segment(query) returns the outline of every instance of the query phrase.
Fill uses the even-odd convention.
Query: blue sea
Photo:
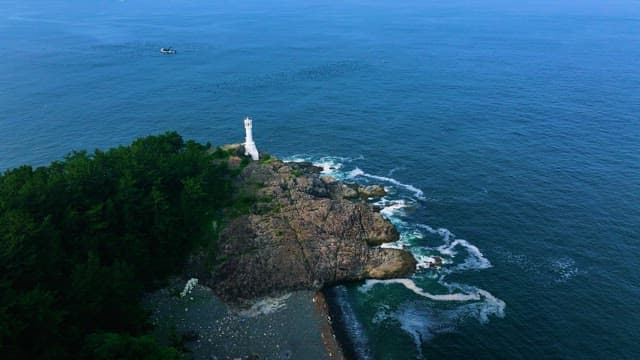
[[[176,130],[187,138],[219,144],[243,141],[243,116],[254,118],[254,137],[259,149],[289,160],[309,160],[325,168],[324,172],[351,182],[383,184],[390,194],[375,201],[401,232],[401,241],[388,245],[412,250],[420,265],[415,275],[407,279],[353,284],[332,289],[348,354],[359,359],[471,358],[640,359],[640,3],[636,0],[597,1],[361,0],[326,1],[103,0],[99,1],[0,0],[0,172],[23,164],[44,165],[74,150],[105,148],[128,143],[140,136]],[[161,55],[158,49],[173,46],[176,55]],[[441,267],[429,266],[440,259]]]

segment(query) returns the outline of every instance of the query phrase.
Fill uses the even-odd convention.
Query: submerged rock
[[[345,188],[352,189],[358,198],[358,191],[338,182],[320,178],[319,171],[314,166],[304,163],[284,163],[277,160],[266,163],[253,162],[243,169],[235,186],[238,194],[251,194],[256,200],[249,211],[230,220],[221,232],[218,242],[218,264],[210,276],[204,277],[206,282],[222,299],[235,302],[296,289],[316,289],[341,282],[373,278],[379,279],[406,276],[415,270],[416,262],[411,254],[402,250],[377,248],[373,246],[398,240],[399,235],[395,227],[366,203],[349,201],[345,197]],[[378,188],[370,188],[371,192],[380,193]]]

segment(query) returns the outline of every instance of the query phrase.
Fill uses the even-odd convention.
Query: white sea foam
[[[438,230],[437,228],[437,233],[441,236],[442,236],[445,243],[449,243],[451,238],[454,238],[455,236],[455,235],[445,228],[439,228]]]
[[[404,231],[400,233],[399,240],[395,242],[387,243],[380,245],[381,248],[387,248],[404,249],[413,246],[414,243],[422,238],[422,234],[418,232],[412,231]],[[397,220],[392,219],[391,221],[396,224]],[[414,254],[415,256],[415,251]]]
[[[491,315],[502,317],[504,316],[504,303],[483,290],[479,290],[483,297],[483,301],[479,302],[471,302],[462,304],[454,308],[448,308],[444,309],[431,306],[425,306],[418,302],[408,302],[403,304],[396,311],[391,312],[386,309],[379,309],[375,316],[382,321],[392,321],[400,324],[400,328],[413,338],[417,353],[416,358],[423,358],[422,350],[423,344],[438,334],[454,332],[458,324],[465,319],[476,319],[482,323],[486,323]]]
[[[387,176],[389,177],[393,176],[394,173],[399,170],[403,170],[406,168],[402,167],[397,167],[395,168],[394,168],[388,172]]]
[[[437,234],[443,238],[444,242],[448,244],[450,241],[450,239],[455,238],[455,234],[451,233],[448,229],[444,228],[439,228],[435,229],[432,227],[428,225],[424,224],[417,224],[417,227],[423,229],[432,234]]]
[[[283,162],[309,162],[316,166],[321,168],[321,175],[330,176],[338,180],[343,180],[348,176],[343,172],[344,163],[350,162],[354,159],[344,157],[332,156],[317,157],[301,154],[297,154],[289,157],[283,158]],[[362,155],[358,158],[361,159]]]
[[[551,260],[551,269],[557,276],[555,283],[562,283],[566,282],[580,273],[579,269],[576,266],[575,261],[571,258],[565,257],[554,259]]]
[[[329,290],[334,294],[334,299],[338,302],[341,313],[341,322],[353,343],[353,348],[356,353],[358,359],[369,359],[373,358],[364,329],[357,317],[347,297],[347,289],[343,286],[338,286]]]
[[[247,317],[254,317],[267,314],[273,313],[286,307],[286,301],[292,294],[287,294],[280,297],[266,297],[261,299],[257,301],[248,309],[243,310],[239,311],[239,315]]]
[[[403,200],[394,200],[392,201],[384,201],[386,204],[380,212],[380,214],[387,218],[390,218],[399,215],[404,215],[403,209],[408,207],[407,201]]]
[[[394,200],[390,200],[388,197],[384,197],[372,204],[381,208],[380,213],[384,218],[390,221],[398,228],[403,228],[407,226],[406,222],[401,219],[406,215],[405,209],[414,205],[403,199]]]
[[[427,317],[419,316],[416,312],[412,312],[408,309],[404,309],[397,312],[394,317],[400,324],[401,329],[407,333],[413,338],[417,353],[416,359],[423,359],[424,357],[422,350],[422,343],[431,339],[433,335],[430,330]]]
[[[361,176],[365,174],[360,168],[356,167],[356,168],[352,170],[347,174],[347,178],[350,179],[352,179],[356,177]]]
[[[390,279],[386,280],[366,280],[365,284],[360,287],[363,292],[367,292],[374,286],[380,284],[400,284],[420,296],[437,301],[465,301],[480,300],[480,296],[477,294],[453,293],[447,294],[432,294],[425,291],[416,285],[414,281],[410,279]]]
[[[316,166],[321,167],[322,169],[321,173],[325,175],[334,175],[342,169],[343,165],[342,161],[345,159],[339,159],[327,157],[324,157],[319,160],[311,163]]]
[[[419,255],[414,253],[413,255],[417,262],[416,269],[428,269],[432,267],[432,266],[436,261],[435,257],[426,255]]]
[[[379,306],[373,318],[372,319],[372,323],[377,324],[383,323],[383,322],[387,321],[390,317],[390,308],[388,305],[384,304],[380,306]]]
[[[575,277],[587,273],[579,268],[574,259],[567,257],[560,257],[542,258],[538,259],[528,257],[522,254],[516,254],[509,250],[500,247],[495,250],[501,257],[502,260],[507,262],[532,275],[540,282],[548,286],[550,285],[566,283]]]
[[[321,167],[323,174],[331,176],[339,180],[350,180],[356,182],[368,182],[370,178],[386,184],[387,195],[373,204],[381,208],[380,214],[394,224],[400,232],[400,238],[397,242],[384,244],[380,247],[409,249],[417,260],[417,269],[431,269],[417,273],[416,277],[437,283],[445,289],[442,293],[432,293],[420,287],[411,279],[368,280],[358,289],[363,292],[369,292],[374,286],[401,285],[421,298],[449,304],[424,306],[419,299],[410,307],[402,306],[392,313],[390,306],[382,306],[373,317],[373,323],[378,324],[391,319],[412,337],[415,343],[419,358],[422,357],[421,345],[433,336],[442,332],[453,331],[458,323],[465,318],[473,318],[482,323],[488,322],[491,316],[504,317],[505,303],[487,291],[473,286],[446,282],[444,277],[453,272],[489,268],[491,264],[478,247],[464,239],[456,239],[455,234],[445,228],[434,228],[425,224],[412,224],[407,221],[407,209],[415,205],[416,200],[426,201],[423,191],[412,185],[403,183],[392,177],[396,169],[391,170],[386,177],[367,173],[357,166],[348,172],[344,168],[344,163],[354,160],[336,157],[311,158],[306,157],[299,161],[312,161],[314,165]],[[370,358],[371,354],[367,350],[367,338],[347,298],[346,289],[340,287],[336,294],[340,303],[348,333],[355,343],[356,351],[360,358]],[[424,238],[427,233],[440,236],[442,243],[433,247],[424,246]],[[571,267],[566,261],[556,263],[557,272],[571,278]],[[432,268],[434,263],[439,263],[439,268]],[[405,191],[411,192],[408,197]]]
[[[325,162],[321,163],[315,163],[313,164],[322,168],[321,174],[327,174],[327,175],[332,173],[336,170],[340,168],[335,165],[335,164],[328,162]]]
[[[489,322],[489,316],[492,315],[501,318],[505,316],[504,312],[506,307],[506,303],[500,299],[497,298],[487,291],[482,289],[477,289],[481,296],[485,298],[485,302],[478,309],[478,317],[481,323],[485,323]]]
[[[462,239],[455,239],[455,235],[445,228],[441,228],[435,229],[427,224],[417,224],[418,227],[432,234],[437,234],[442,237],[444,244],[436,248],[439,253],[444,256],[454,257],[458,254],[457,247],[463,248],[468,254],[463,263],[459,264],[448,270],[449,272],[476,269],[474,270],[484,269],[492,267],[490,262],[477,247],[466,240]]]
[[[303,155],[300,154],[296,154],[291,156],[283,158],[282,161],[286,163],[289,162],[301,162],[310,161],[310,157]]]
[[[386,182],[390,183],[403,188],[413,193],[416,198],[420,200],[426,200],[425,196],[423,191],[409,184],[405,184],[393,178],[369,174],[360,169],[357,167],[349,173],[347,177],[351,179],[361,176]]]
[[[482,301],[483,306],[479,307],[478,318],[483,323],[489,320],[489,315],[495,315],[499,317],[503,317],[506,304],[501,300],[497,298],[487,291],[473,286],[455,283],[447,283],[442,280],[438,282],[453,293],[445,294],[432,294],[425,291],[416,285],[414,281],[410,279],[389,279],[387,280],[367,280],[359,289],[360,291],[367,292],[376,285],[381,284],[385,285],[392,284],[400,284],[420,296],[437,301],[452,301],[459,302]]]
[[[421,228],[422,228],[428,232],[432,234],[434,234],[438,233],[438,231],[430,226],[425,224],[418,224],[417,226]]]
[[[487,291],[473,286],[456,283],[441,283],[444,285],[451,291],[462,291],[476,293],[483,301],[478,303],[468,304],[464,307],[458,310],[461,314],[478,319],[483,324],[488,322],[491,315],[496,316],[500,318],[504,317],[504,311],[506,307],[505,302],[497,298]]]
[[[440,253],[444,255],[454,256],[458,253],[454,250],[458,246],[460,246],[466,250],[469,256],[465,260],[464,262],[456,266],[453,270],[482,269],[490,268],[492,266],[488,259],[486,259],[480,250],[475,246],[463,239],[457,239],[449,244],[446,244],[437,248]]]
[[[387,181],[393,184],[404,188],[414,193],[415,197],[420,200],[426,200],[423,191],[411,185],[402,183],[392,178],[387,177],[377,176],[365,173],[364,176],[375,179],[383,181]]]

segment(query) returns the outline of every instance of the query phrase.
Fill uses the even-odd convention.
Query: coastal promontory
[[[256,161],[245,156],[242,145],[218,148],[184,139],[174,132],[137,139],[131,144],[103,150],[73,152],[62,159],[42,167],[23,166],[0,173],[0,285],[1,315],[8,327],[0,336],[0,349],[8,359],[55,358],[95,358],[176,359],[191,351],[195,358],[245,358],[255,353],[265,358],[305,358],[314,347],[314,358],[334,358],[339,354],[322,294],[313,290],[352,280],[403,276],[414,271],[416,262],[408,252],[377,247],[381,243],[398,240],[398,232],[365,199],[382,195],[383,187],[365,188],[321,176],[319,168],[307,163],[286,163],[264,154]]]
[[[406,276],[414,271],[416,262],[411,254],[402,250],[375,247],[380,244],[398,240],[398,233],[392,224],[366,202],[344,195],[359,191],[367,194],[367,189],[345,184],[321,175],[321,169],[309,163],[285,162],[268,156],[260,161],[238,166],[240,172],[233,182],[234,207],[226,210],[228,215],[225,224],[213,223],[214,227],[222,227],[218,237],[215,265],[208,268],[203,265],[203,257],[193,256],[188,267],[189,276],[198,277],[224,301],[241,302],[267,295],[274,295],[292,290],[307,289],[316,290],[329,285],[369,278],[379,279]],[[227,148],[240,154],[241,150],[239,146]],[[237,163],[238,158],[232,155],[228,161]]]

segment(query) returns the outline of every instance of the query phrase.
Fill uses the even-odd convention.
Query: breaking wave
[[[452,293],[450,294],[432,294],[425,291],[418,287],[412,279],[389,279],[387,280],[366,280],[365,284],[360,287],[360,291],[367,292],[374,286],[378,284],[400,284],[414,293],[418,295],[432,300],[441,301],[463,301],[480,300],[479,294]]]
[[[410,279],[368,280],[358,288],[360,293],[377,298],[378,292],[377,287],[400,286],[413,295],[407,297],[399,304],[384,306],[369,320],[373,326],[391,320],[414,340],[418,358],[422,358],[422,345],[438,333],[454,331],[463,319],[472,319],[485,324],[492,317],[504,317],[506,303],[485,290],[471,285],[447,282],[446,277],[451,273],[486,269],[493,266],[477,246],[468,240],[459,238],[445,227],[435,228],[428,225],[414,222],[413,210],[423,205],[427,199],[421,189],[393,178],[393,170],[386,176],[369,174],[357,166],[350,165],[355,159],[339,157],[325,157],[317,158],[297,155],[287,161],[308,161],[322,168],[322,174],[341,180],[367,183],[371,180],[382,182],[389,194],[371,203],[379,208],[381,215],[393,223],[401,234],[398,241],[381,245],[381,247],[404,249],[412,252],[417,261],[417,271]],[[346,330],[353,343],[357,358],[371,358],[363,325],[356,317],[345,288],[338,287],[333,292],[341,308]],[[557,267],[561,273],[571,276],[571,266],[566,262],[558,262]],[[430,291],[423,287],[427,283]]]
[[[411,185],[403,183],[393,178],[389,177],[368,174],[357,167],[350,172],[348,178],[353,179],[359,176],[361,176],[393,184],[397,186],[405,189],[413,193],[416,198],[420,200],[426,200],[423,191]]]
[[[343,180],[348,177],[342,170],[345,163],[349,163],[354,161],[363,159],[362,157],[354,158],[356,159],[346,157],[332,156],[315,157],[309,155],[298,154],[283,158],[283,162],[309,162],[322,169],[321,174],[331,176],[338,180]]]
[[[373,204],[381,208],[380,212],[386,219],[400,223],[405,223],[401,220],[401,216],[405,215],[404,210],[413,205],[404,199],[390,200],[384,197],[377,202]]]

